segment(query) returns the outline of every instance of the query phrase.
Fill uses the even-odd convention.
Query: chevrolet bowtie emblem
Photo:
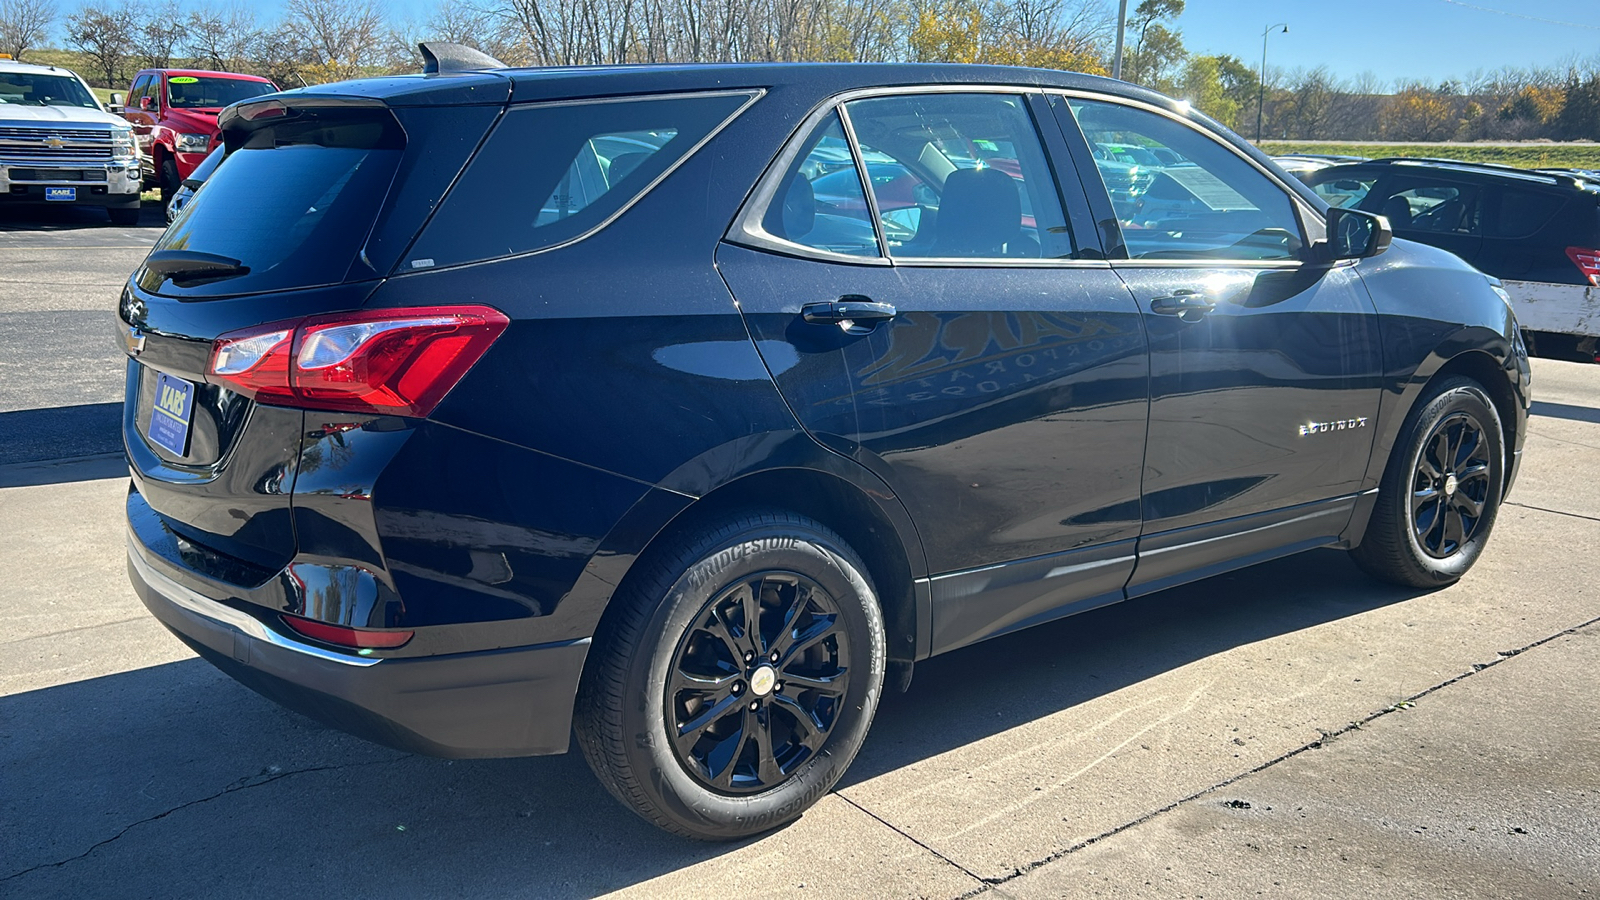
[[[49,148],[58,150],[64,148],[68,143],[58,135],[51,135],[44,139],[43,143]]]

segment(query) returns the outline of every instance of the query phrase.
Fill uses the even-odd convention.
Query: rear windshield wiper
[[[184,288],[245,275],[251,270],[239,260],[215,254],[188,250],[169,250],[152,251],[144,262],[145,270],[158,278],[157,284],[168,279],[177,287]]]

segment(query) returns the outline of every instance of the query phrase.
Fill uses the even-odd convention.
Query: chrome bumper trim
[[[176,605],[198,616],[226,625],[243,634],[281,648],[330,662],[358,667],[368,667],[380,663],[382,658],[366,658],[342,654],[292,640],[268,628],[256,618],[198,593],[184,586],[150,566],[140,553],[136,537],[128,534],[128,552],[130,561],[148,586]]]

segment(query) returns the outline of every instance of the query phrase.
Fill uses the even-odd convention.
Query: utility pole
[[[1119,0],[1119,10],[1117,23],[1113,67],[1112,77],[1118,80],[1122,79],[1122,71],[1124,48],[1124,36],[1127,6],[1127,0]]]
[[[1260,85],[1258,93],[1258,106],[1257,123],[1255,140],[1259,144],[1262,137],[1262,119],[1264,107],[1265,82],[1267,51],[1267,38],[1273,31],[1281,29],[1282,33],[1288,33],[1288,26],[1285,22],[1267,26],[1262,35],[1263,43],[1262,61],[1260,72]]]

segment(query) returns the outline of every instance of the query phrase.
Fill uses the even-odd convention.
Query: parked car
[[[1522,170],[1513,167],[1439,160],[1392,158],[1327,168],[1306,176],[1306,180],[1327,203],[1385,214],[1396,235],[1446,249],[1486,273],[1499,278],[1516,306],[1519,318],[1536,353],[1595,362],[1600,325],[1591,321],[1600,286],[1600,178],[1577,170]]]
[[[208,154],[204,160],[182,181],[179,189],[166,204],[165,211],[166,222],[170,225],[202,185],[221,162],[225,155],[225,148],[219,146]]]
[[[430,74],[316,86],[238,103],[219,119],[229,155],[129,280],[119,306],[128,357],[123,431],[133,480],[127,499],[131,582],[153,614],[198,653],[255,690],[335,726],[399,748],[455,758],[564,753],[570,731],[606,788],[647,820],[681,835],[731,840],[790,822],[835,784],[863,743],[883,688],[908,686],[915,661],[1043,622],[1313,547],[1347,548],[1376,577],[1423,588],[1455,582],[1478,558],[1520,463],[1529,397],[1527,363],[1511,308],[1489,279],[1442,250],[1390,238],[1379,215],[1328,207],[1239,138],[1173,100],[1122,82],[1062,72],[961,65],[782,65],[508,69],[464,49],[430,47]],[[1166,148],[1212,178],[1157,220],[1139,220],[1138,199],[1107,192],[1092,147],[1113,139]],[[571,201],[599,140],[647,129],[672,136],[618,179],[597,181]],[[918,217],[879,202],[911,174]],[[814,181],[829,180],[826,216]]]
[[[123,104],[123,117],[133,124],[143,155],[145,188],[159,188],[164,202],[170,203],[182,184],[211,151],[218,137],[217,116],[223,108],[231,104],[278,91],[277,86],[268,79],[252,75],[189,69],[147,69],[136,73]]]
[[[1292,175],[1303,180],[1303,176],[1336,164],[1334,161],[1322,158],[1310,157],[1298,155],[1272,156],[1273,161],[1278,164],[1280,168]]]
[[[67,69],[0,59],[0,203],[105,207],[113,225],[134,226],[139,220],[139,160],[130,126],[104,110],[80,76]]]

